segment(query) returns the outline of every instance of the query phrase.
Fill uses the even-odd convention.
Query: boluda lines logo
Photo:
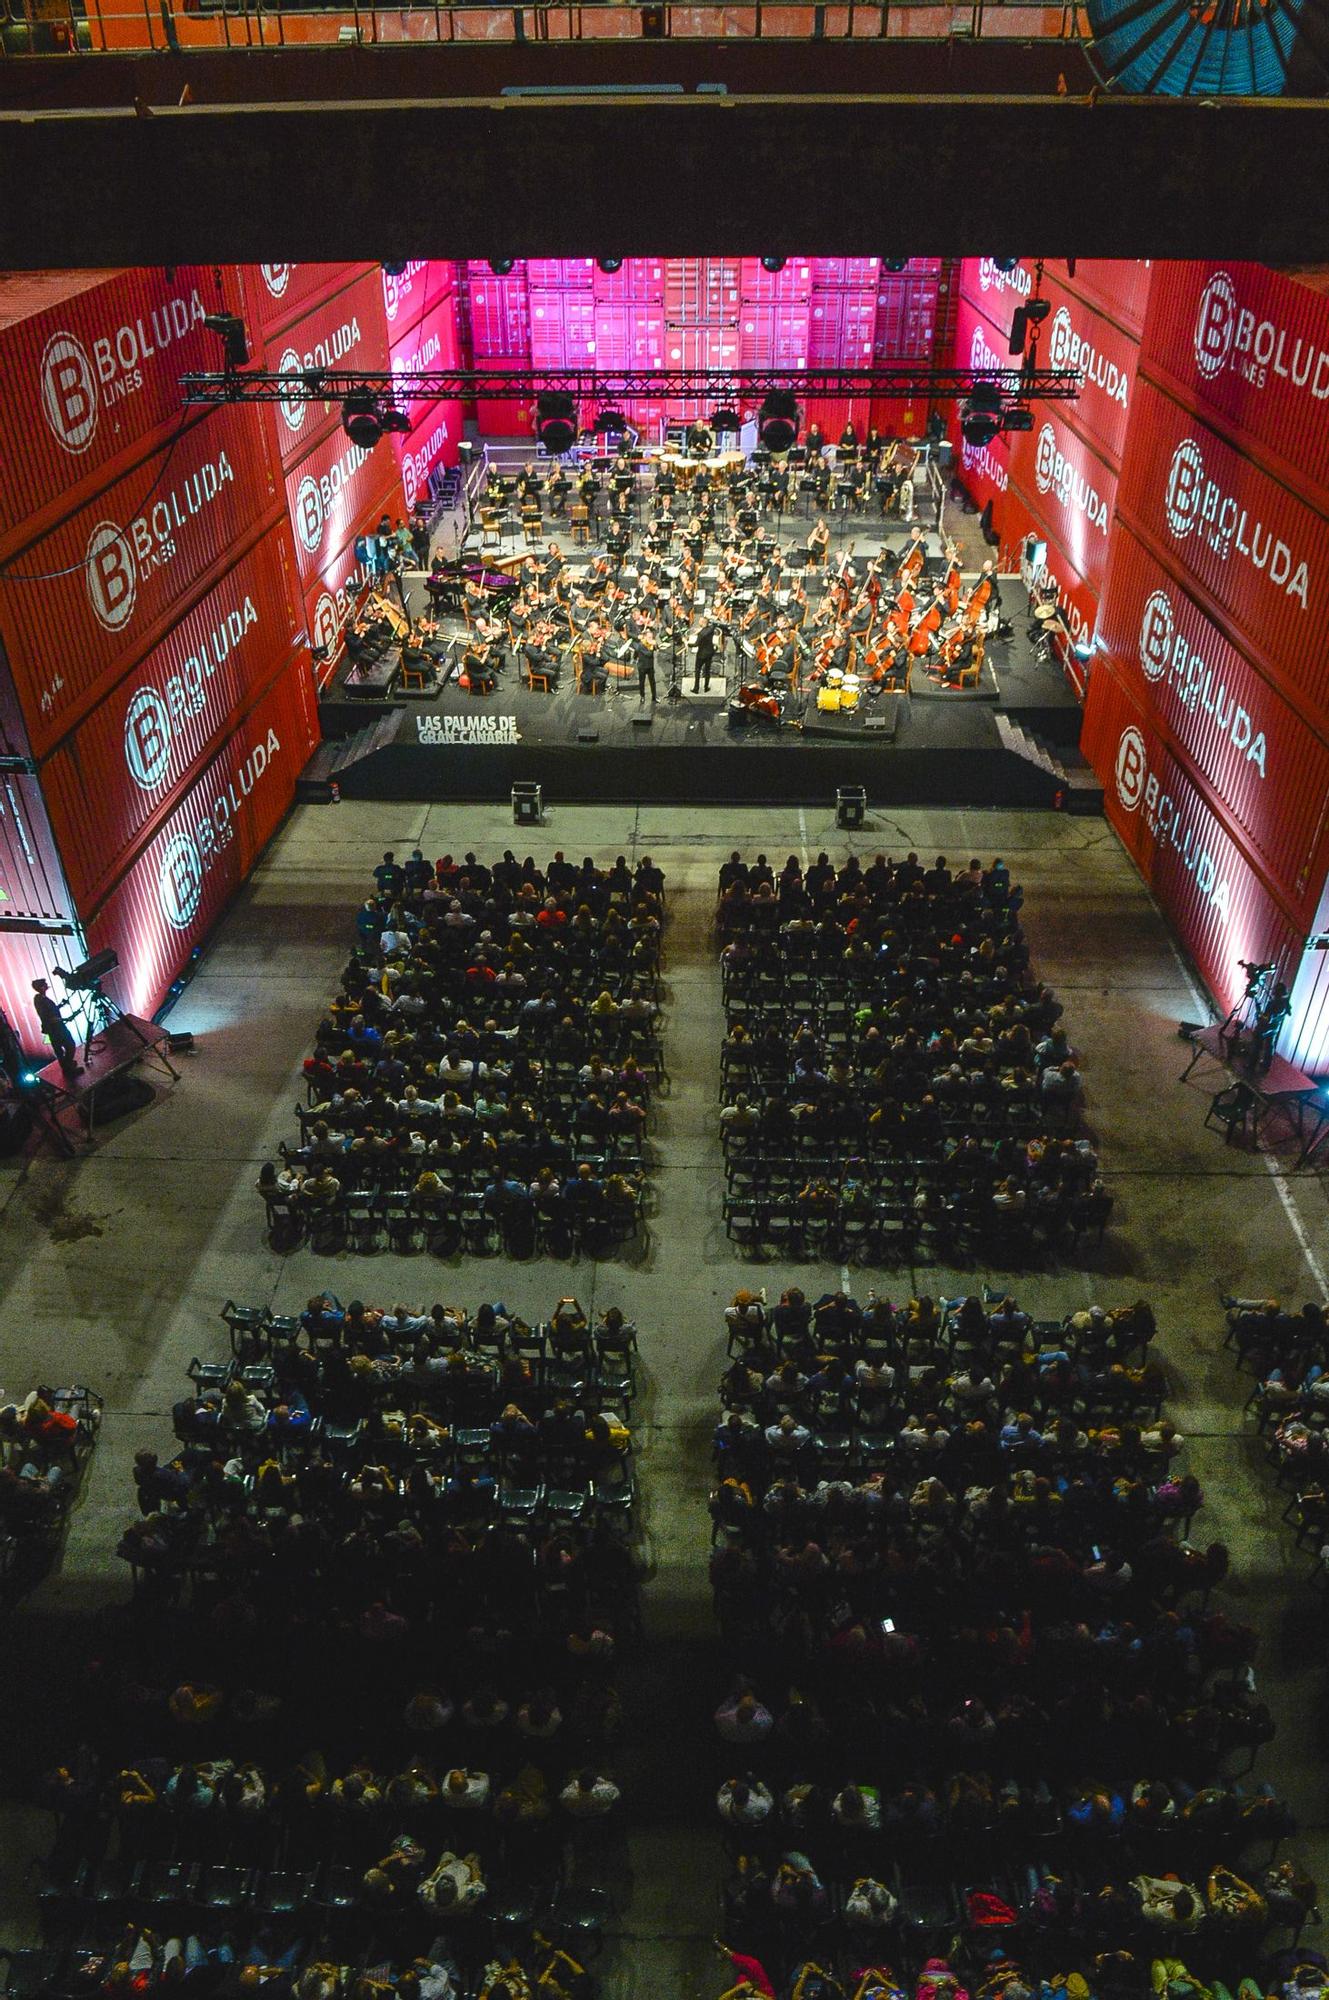
[[[1009,271],[1001,270],[991,258],[979,259],[978,272],[980,290],[985,293],[992,289],[1001,292],[1011,292],[1026,299],[1032,292],[1032,276],[1020,263]]]
[[[310,642],[313,649],[325,649],[329,656],[335,648],[345,624],[353,612],[365,587],[374,580],[374,571],[366,565],[356,564],[336,588],[322,590],[316,602],[311,621]]]
[[[1228,368],[1253,387],[1263,389],[1282,379],[1321,403],[1329,398],[1329,349],[1299,335],[1292,335],[1271,318],[1257,319],[1255,312],[1240,305],[1235,280],[1225,269],[1212,273],[1201,294],[1194,331],[1195,362],[1202,377],[1212,382]]]
[[[362,337],[358,316],[352,314],[351,318],[343,322],[302,354],[290,346],[281,355],[278,371],[284,375],[330,369],[346,359],[359,344]],[[310,405],[304,399],[283,397],[280,403],[281,414],[289,430],[299,433]]]
[[[417,349],[407,353],[394,353],[391,359],[391,373],[397,377],[413,374],[433,367],[441,357],[443,343],[440,334],[434,332],[425,337]]]
[[[158,901],[164,917],[174,929],[188,930],[199,909],[208,872],[235,837],[235,825],[244,799],[248,798],[282,749],[275,731],[270,728],[265,739],[255,744],[237,771],[212,798],[192,832],[177,832],[166,845],[158,870]]]
[[[976,325],[971,341],[971,351],[970,368],[975,371],[999,371],[1004,374],[1011,373],[1009,357],[1002,358],[989,346],[982,328]]]
[[[1059,448],[1051,424],[1045,423],[1039,432],[1035,460],[1035,480],[1040,493],[1052,493],[1063,508],[1071,507],[1084,515],[1092,527],[1105,537],[1108,531],[1109,512],[1107,503],[1094,486],[1084,477]]]
[[[995,451],[991,444],[976,446],[962,439],[961,452],[961,464],[964,469],[990,484],[995,491],[1004,493],[1008,486],[1008,468]]]
[[[326,472],[316,477],[307,473],[301,480],[295,498],[295,525],[302,546],[311,557],[319,552],[334,509],[357,474],[373,453],[352,443]]]
[[[1182,805],[1163,790],[1158,779],[1149,770],[1145,742],[1139,729],[1129,724],[1120,737],[1115,763],[1115,779],[1118,798],[1125,812],[1133,814],[1142,807],[1151,833],[1159,846],[1172,848],[1221,923],[1228,923],[1232,888],[1199,835],[1187,824]]]
[[[208,683],[258,623],[259,615],[252,596],[246,595],[242,603],[230,606],[217,621],[199,648],[168,676],[162,689],[147,682],[136,691],[125,716],[124,744],[127,767],[133,780],[144,790],[156,789],[169,769],[174,725],[205,712],[208,696]]]
[[[138,584],[175,559],[180,551],[180,536],[194,518],[206,513],[236,477],[225,449],[155,499],[125,529],[109,518],[96,523],[89,537],[84,558],[85,585],[94,615],[106,630],[117,633],[127,625],[136,607]]]
[[[401,308],[409,299],[417,276],[427,268],[427,261],[408,262],[402,271],[390,274],[385,268],[382,272],[382,282],[385,313],[389,323],[395,322]]]
[[[174,295],[137,318],[92,339],[91,351],[74,335],[62,330],[53,334],[46,343],[39,368],[40,405],[49,428],[63,449],[76,456],[86,450],[94,437],[102,410],[116,407],[144,388],[146,365],[183,340],[203,320],[206,310],[196,287],[187,295]]]
[[[1147,680],[1155,683],[1164,682],[1186,710],[1206,718],[1216,733],[1230,743],[1236,754],[1255,766],[1262,780],[1267,774],[1267,740],[1243,705],[1229,695],[1225,685],[1177,629],[1171,600],[1165,590],[1157,589],[1148,597],[1143,610],[1139,647],[1141,668]]]
[[[290,264],[261,264],[260,270],[266,289],[273,298],[281,298],[286,292],[294,266]]]
[[[1201,446],[1192,438],[1185,438],[1175,447],[1164,496],[1165,517],[1170,533],[1179,542],[1196,532],[1225,562],[1234,550],[1256,571],[1266,575],[1273,586],[1299,602],[1303,612],[1308,611],[1309,585],[1308,563],[1296,557],[1284,541],[1252,516],[1248,509],[1207,474]]]
[[[1124,411],[1127,407],[1128,387],[1125,373],[1096,350],[1089,340],[1076,331],[1068,308],[1061,306],[1052,317],[1048,338],[1048,365],[1054,369],[1069,369],[1079,373],[1085,385],[1098,388]]]
[[[425,443],[417,450],[404,453],[401,462],[404,497],[407,509],[412,510],[415,506],[417,495],[426,485],[429,473],[447,442],[449,434],[449,425],[447,419],[441,419]]]

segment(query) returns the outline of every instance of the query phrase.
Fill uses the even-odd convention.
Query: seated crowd
[[[45,1572],[58,1547],[68,1513],[79,1490],[85,1464],[96,1441],[101,1420],[102,1398],[82,1385],[59,1388],[38,1387],[20,1401],[0,1404],[0,1575],[11,1590],[34,1584]]]
[[[534,1328],[496,1301],[475,1310],[346,1307],[324,1293],[295,1318],[227,1304],[232,1356],[191,1368],[192,1392],[174,1408],[178,1449],[169,1460],[143,1449],[134,1465],[139,1511],[118,1546],[136,1573],[135,1599],[114,1647],[86,1670],[69,1760],[46,1776],[42,1794],[60,1821],[43,1900],[54,1936],[94,1922],[111,1966],[141,1961],[151,1983],[187,1972],[162,1960],[163,1939],[198,1943],[198,1974],[211,1985],[237,1963],[295,1970],[331,1923],[358,1920],[407,1965],[446,1963],[455,1993],[459,1962],[477,1966],[476,1917],[521,1924],[521,1910],[556,1912],[564,1841],[621,1806],[610,1763],[619,1725],[618,1652],[637,1635],[630,1422],[636,1347],[635,1327],[615,1308],[593,1323],[570,1297]],[[235,1956],[242,1923],[250,1924],[258,1957]]]
[[[643,1134],[662,1066],[658,1029],[658,971],[664,916],[664,877],[649,859],[599,868],[589,856],[576,868],[559,851],[544,871],[508,852],[491,869],[471,856],[428,863],[417,849],[404,864],[386,854],[356,921],[357,941],[305,1064],[308,1105],[299,1109],[300,1143],[263,1167],[258,1184],[274,1236],[289,1241],[305,1230],[325,1247],[376,1248],[385,1230],[395,1248],[505,1250],[509,1255],[603,1253],[638,1229],[644,1204]]]
[[[1051,989],[1033,979],[1019,915],[1023,895],[1000,859],[953,873],[943,856],[926,870],[914,852],[898,863],[880,854],[866,868],[853,855],[837,870],[824,852],[805,870],[792,854],[777,879],[763,854],[749,865],[736,851],[721,869],[717,916],[728,1032],[722,1048],[721,1131],[725,1156],[727,1229],[738,1240],[832,1261],[908,1258],[921,1246],[949,1260],[989,1252],[1016,1258],[1105,1226],[1111,1207],[1093,1146],[1078,1129],[1082,1091],[1078,1062]]]
[[[1310,1300],[1296,1312],[1286,1310],[1277,1297],[1261,1299],[1224,1298],[1226,1341],[1255,1380],[1245,1407],[1254,1412],[1280,1485],[1290,1491],[1282,1518],[1294,1526],[1298,1546],[1313,1550],[1316,1581],[1329,1579],[1329,1398],[1329,1304]]]
[[[729,1354],[714,1445],[712,1585],[734,1675],[715,1712],[717,1812],[728,1850],[725,1941],[786,1975],[812,1957],[829,1974],[925,1960],[957,1934],[988,1956],[998,1945],[1028,1969],[1073,1966],[1093,1984],[1096,1967],[1125,1953],[1146,1992],[1150,1955],[1187,1950],[1188,1962],[1214,1968],[1233,1941],[1306,1916],[1315,1897],[1296,1864],[1259,1859],[1253,1850],[1292,1831],[1286,1806],[1243,1773],[1274,1729],[1253,1677],[1258,1634],[1209,1602],[1228,1570],[1226,1549],[1188,1540],[1203,1493],[1183,1467],[1184,1441],[1161,1412],[1162,1378],[1149,1353],[1155,1318],[1145,1302],[1035,1323],[1010,1296],[892,1304],[831,1293],[812,1304],[793,1288],[770,1310],[760,1295],[740,1292],[726,1314]]]

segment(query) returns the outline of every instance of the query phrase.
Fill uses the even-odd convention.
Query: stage
[[[346,798],[443,800],[501,798],[514,782],[541,783],[546,801],[635,800],[644,796],[673,801],[789,799],[800,804],[824,801],[839,785],[862,784],[873,804],[1048,805],[1065,786],[1060,766],[1077,764],[1080,708],[1058,666],[1040,655],[1026,591],[1016,579],[1001,578],[1002,628],[989,638],[980,687],[962,692],[939,687],[915,669],[909,694],[863,696],[854,717],[824,716],[805,728],[806,697],[790,697],[781,727],[730,722],[730,702],[741,683],[757,679],[755,667],[730,644],[708,694],[692,694],[691,652],[681,651],[676,671],[663,648],[656,663],[657,701],[640,700],[635,679],[610,680],[604,695],[579,694],[569,667],[552,693],[531,691],[507,664],[492,696],[475,696],[451,681],[429,696],[368,691],[343,666],[320,708],[326,742],[305,774],[311,780],[335,779]],[[905,539],[900,523],[855,523],[831,545],[831,559],[852,546],[860,559]],[[1056,768],[1010,747],[1011,731],[998,732],[998,714],[1040,743]],[[546,523],[573,568],[598,551],[573,549],[564,522]],[[406,601],[413,618],[424,608],[423,576],[405,578]],[[785,519],[778,539],[787,546],[805,539],[806,524]],[[1097,809],[1102,793],[1080,789],[1077,809]],[[444,620],[444,634],[460,632],[460,621]],[[940,537],[928,534],[929,550],[939,555]]]

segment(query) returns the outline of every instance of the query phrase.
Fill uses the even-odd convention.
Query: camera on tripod
[[[98,1032],[106,1029],[122,1017],[121,1010],[104,991],[100,982],[119,967],[118,953],[112,948],[105,948],[69,971],[57,966],[55,970],[69,994],[76,994],[81,997],[87,1028],[85,1043],[85,1058]]]
[[[1257,993],[1261,985],[1276,969],[1275,962],[1254,962],[1238,960],[1239,967],[1246,973],[1246,997],[1250,997]]]

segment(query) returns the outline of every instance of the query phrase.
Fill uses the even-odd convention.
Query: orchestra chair
[[[427,657],[408,663],[403,652],[398,679],[398,691],[405,694],[428,694],[434,690],[434,676],[432,665]]]
[[[491,548],[501,549],[503,536],[501,515],[494,509],[482,508],[480,514],[482,534],[481,543],[482,549]]]
[[[981,679],[982,659],[970,659],[958,672],[952,684],[961,689],[977,687]]]
[[[590,510],[585,502],[576,502],[571,509],[572,539],[575,545],[587,545],[590,540]]]
[[[521,519],[524,536],[528,545],[538,545],[542,538],[542,518],[539,506],[523,507]]]
[[[551,671],[534,668],[530,662],[524,660],[524,675],[528,688],[533,692],[537,691],[547,694],[551,693],[553,688],[553,676]]]

